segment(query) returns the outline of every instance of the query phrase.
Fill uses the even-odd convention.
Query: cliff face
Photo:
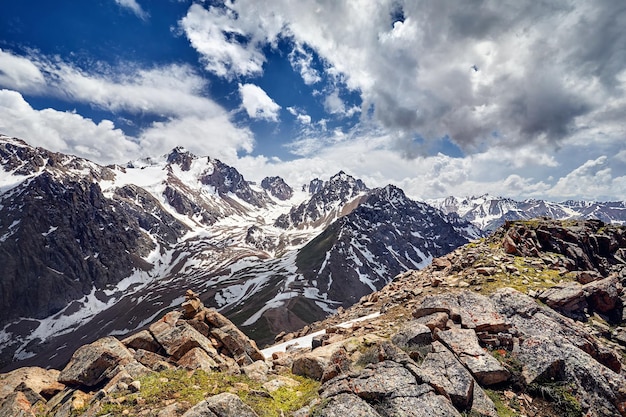
[[[403,272],[381,290],[363,297],[356,305],[292,334],[281,335],[280,343],[261,351],[223,315],[204,307],[195,293],[188,291],[180,309],[168,313],[145,329],[120,340],[109,336],[78,349],[63,370],[19,369],[1,376],[0,415],[90,416],[105,413],[116,415],[249,416],[323,416],[358,415],[375,417],[408,416],[490,416],[513,415],[626,416],[626,379],[623,368],[626,351],[626,319],[624,315],[626,264],[623,259],[625,229],[596,222],[557,222],[541,219],[509,223],[491,236],[463,246],[421,270]]]

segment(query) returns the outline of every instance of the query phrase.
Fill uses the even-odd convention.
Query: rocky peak
[[[282,201],[289,200],[293,195],[293,190],[282,178],[277,176],[263,178],[261,183],[261,187],[267,191],[272,195]]]
[[[354,208],[354,206],[347,207],[348,203],[353,201],[358,197],[364,195],[368,189],[362,181],[351,176],[341,171],[322,184],[317,180],[313,180],[309,186],[309,191],[313,193],[309,200],[292,209],[288,214],[281,215],[274,224],[280,227],[287,228],[291,226],[297,227],[304,224],[313,225],[326,221],[328,223],[338,217],[346,214]]]
[[[179,146],[174,148],[167,156],[166,159],[167,163],[172,164],[176,164],[180,166],[182,171],[189,171],[191,167],[192,162],[198,158],[184,148]]]
[[[223,163],[219,159],[207,159],[212,164],[213,169],[204,174],[200,179],[200,182],[205,185],[213,186],[218,193],[223,197],[227,197],[231,193],[242,199],[244,201],[256,207],[265,207],[271,200],[263,193],[252,190],[249,184],[239,172],[234,168]]]
[[[318,178],[316,178],[309,182],[308,188],[305,186],[303,186],[303,191],[308,191],[309,194],[315,194],[321,190],[324,185],[324,181]]]

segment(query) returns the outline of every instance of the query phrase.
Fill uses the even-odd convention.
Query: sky
[[[122,163],[142,157],[163,155],[179,145],[200,156],[211,156],[237,168],[248,180],[259,181],[266,176],[280,175],[295,189],[317,177],[326,179],[341,170],[361,179],[370,187],[397,184],[413,199],[489,194],[517,199],[538,198],[553,200],[626,200],[626,3],[622,0],[575,1],[571,0],[514,1],[442,0],[263,0],[192,1],[178,0],[25,0],[0,2],[0,133],[55,151],[73,154],[104,164]]]

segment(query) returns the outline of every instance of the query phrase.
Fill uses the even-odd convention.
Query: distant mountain
[[[277,333],[292,331],[350,305],[389,282],[398,273],[427,266],[430,261],[483,234],[484,218],[495,221],[518,206],[505,202],[484,214],[470,202],[450,201],[440,209],[410,199],[396,186],[369,189],[363,182],[342,171],[327,180],[316,179],[295,190],[279,177],[266,177],[259,186],[246,180],[236,169],[214,158],[197,156],[179,147],[167,154],[104,167],[84,159],[30,146],[21,140],[0,136],[0,343],[0,368],[30,365],[61,366],[77,346],[107,335],[122,335],[136,331],[179,304],[186,289],[195,290],[205,304],[217,308],[261,344],[272,340]],[[597,215],[604,206],[571,202],[565,212],[583,211]],[[615,218],[624,207],[615,204],[610,211]]]
[[[429,200],[426,202],[448,214],[455,213],[462,219],[470,222],[483,230],[490,231],[494,230],[508,220],[521,220],[539,217],[547,217],[558,220],[569,219],[596,219],[611,223],[626,224],[626,201],[610,202],[566,201],[560,203],[531,199],[520,201],[507,198],[495,197],[485,194],[485,195],[460,198],[451,196],[446,198]]]

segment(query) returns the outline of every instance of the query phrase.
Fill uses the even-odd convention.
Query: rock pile
[[[113,393],[126,390],[136,391],[140,389],[138,378],[151,372],[177,368],[192,370],[219,371],[232,374],[245,372],[246,367],[265,359],[255,343],[246,336],[228,319],[213,309],[204,307],[197,294],[188,290],[181,311],[172,311],[149,327],[120,341],[114,337],[105,337],[78,349],[62,371],[33,368],[22,368],[1,377],[0,416],[19,416],[48,415],[57,417],[77,415],[79,409],[82,415],[96,415]],[[208,403],[227,409],[233,401],[228,398],[224,406],[220,398]],[[45,410],[45,414],[38,414],[38,410]],[[236,415],[231,413],[216,415]]]

